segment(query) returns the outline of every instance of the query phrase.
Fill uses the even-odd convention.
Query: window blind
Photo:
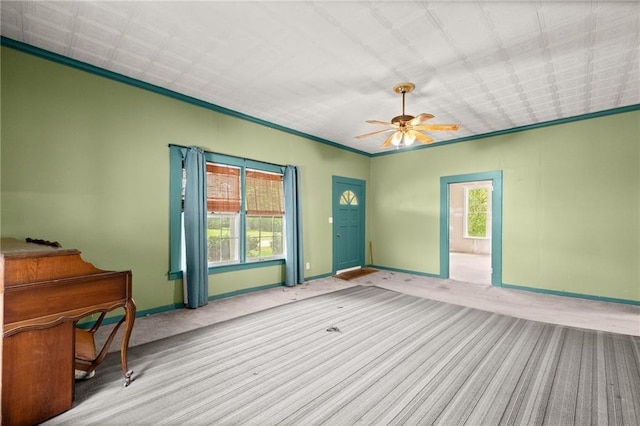
[[[245,181],[246,213],[250,215],[284,215],[284,203],[283,192],[282,175],[246,169]]]
[[[240,191],[240,169],[235,167],[223,166],[211,163],[207,163],[206,167],[207,171],[207,208],[209,212],[226,213],[239,213],[241,204]]]

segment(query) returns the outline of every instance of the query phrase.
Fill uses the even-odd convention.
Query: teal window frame
[[[282,265],[285,261],[284,257],[275,259],[247,261],[245,250],[246,228],[245,217],[246,213],[244,207],[245,169],[250,169],[280,174],[284,173],[284,166],[238,157],[205,151],[205,160],[209,162],[225,165],[239,167],[240,169],[242,197],[240,225],[240,250],[238,263],[210,266],[207,273],[211,274],[278,265]],[[169,170],[169,222],[170,268],[168,274],[169,281],[182,278],[181,261],[181,231],[180,226],[181,222],[182,172],[182,152],[183,146],[175,145],[170,145]]]

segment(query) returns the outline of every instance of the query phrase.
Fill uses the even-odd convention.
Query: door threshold
[[[360,269],[362,268],[361,266],[357,266],[355,267],[347,268],[339,270],[336,271],[336,275],[346,272],[347,272]]]

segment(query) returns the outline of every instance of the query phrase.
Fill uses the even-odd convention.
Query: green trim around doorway
[[[449,203],[449,184],[478,181],[492,181],[493,188],[492,201],[492,255],[491,253],[492,265],[491,284],[497,286],[502,286],[502,216],[503,194],[503,175],[502,171],[492,171],[488,172],[483,172],[440,177],[440,273],[439,277],[445,279],[449,278],[449,213],[448,209]]]

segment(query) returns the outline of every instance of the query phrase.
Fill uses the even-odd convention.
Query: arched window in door
[[[341,195],[339,203],[342,205],[358,205],[358,199],[356,195],[353,191],[349,190],[345,190]]]

